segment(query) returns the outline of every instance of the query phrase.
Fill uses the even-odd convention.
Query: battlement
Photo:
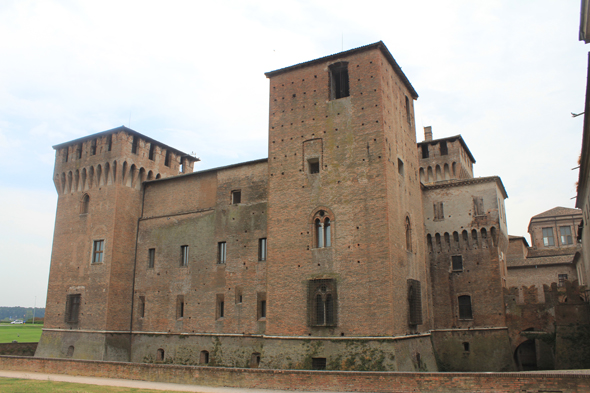
[[[59,194],[83,192],[93,188],[117,184],[139,189],[143,181],[192,172],[194,163],[199,159],[152,139],[124,126],[116,128],[53,146],[56,151],[56,157],[54,173],[54,183]]]
[[[570,281],[565,280],[560,286],[555,281],[549,285],[543,285],[541,289],[535,285],[527,286],[523,285],[518,287],[514,286],[505,289],[505,297],[507,305],[513,304],[522,305],[547,304],[555,305],[556,304],[562,304],[575,305],[588,303],[587,287],[584,285],[579,285],[578,280]]]
[[[418,154],[420,158],[420,181],[424,184],[431,184],[439,181],[461,179],[469,179],[473,178],[473,165],[476,161],[468,148],[461,135],[432,140],[432,134],[431,127],[425,127],[425,141],[417,143]]]

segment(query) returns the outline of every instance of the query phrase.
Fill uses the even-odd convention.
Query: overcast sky
[[[415,103],[417,141],[423,141],[423,126],[432,126],[435,138],[461,134],[476,159],[475,176],[500,175],[510,197],[506,202],[509,234],[525,235],[530,217],[557,206],[574,207],[577,158],[580,152],[583,116],[572,118],[571,113],[584,111],[588,47],[578,40],[580,0],[392,1],[170,1],[53,1],[1,0],[0,5],[0,218],[0,306],[22,306],[45,305],[57,196],[52,180],[55,153],[52,145],[123,125],[203,159],[195,168],[199,170],[267,157],[268,137],[268,83],[265,72],[383,40],[420,96]]]

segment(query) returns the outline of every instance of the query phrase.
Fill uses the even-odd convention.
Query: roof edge
[[[428,144],[438,143],[442,141],[453,140],[458,139],[465,150],[474,163],[476,163],[476,161],[474,157],[470,151],[461,134],[458,134],[458,135],[447,137],[430,140],[427,141],[417,142],[417,145]]]

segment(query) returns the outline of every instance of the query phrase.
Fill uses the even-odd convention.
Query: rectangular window
[[[188,266],[189,258],[189,247],[188,245],[185,245],[181,246],[181,257],[180,266]]]
[[[108,135],[107,138],[107,143],[106,141],[107,147],[107,151],[111,151],[112,147],[112,135]]]
[[[573,244],[573,241],[571,232],[571,228],[568,226],[561,226],[560,228],[561,242],[562,245],[569,245]]]
[[[422,158],[424,159],[429,158],[429,149],[428,144],[425,144],[421,145],[422,154]]]
[[[69,154],[69,147],[66,147],[64,150],[64,162],[68,162]]]
[[[257,319],[259,320],[265,318],[266,318],[266,293],[259,293],[261,292],[257,293]]]
[[[139,296],[139,309],[138,311],[140,319],[145,317],[145,296]]]
[[[92,139],[94,140],[91,140],[90,155],[96,155],[97,144],[97,140],[96,139]]]
[[[155,264],[155,248],[150,248],[148,251],[148,268],[154,268]]]
[[[236,287],[235,290],[235,304],[241,304],[243,301],[242,288],[240,287]]]
[[[308,165],[309,173],[312,174],[316,174],[320,172],[320,169],[319,158],[308,159]]]
[[[483,202],[483,198],[481,197],[473,197],[474,211],[474,215],[477,216],[481,216],[485,215],[485,212]]]
[[[80,305],[81,303],[81,294],[71,294],[67,295],[66,302],[65,323],[78,323]]]
[[[222,294],[217,294],[216,301],[216,319],[218,319],[223,318],[225,313],[224,306],[224,295]]]
[[[79,159],[83,158],[82,157],[83,144],[81,142],[79,145],[78,143],[77,150],[77,158]]]
[[[447,142],[445,141],[441,141],[440,144],[440,152],[441,156],[448,155],[448,151]]]
[[[231,204],[237,204],[241,203],[241,190],[233,190],[231,193]]]
[[[443,202],[435,202],[434,205],[434,220],[444,220],[444,213],[443,206]]]
[[[170,167],[170,160],[171,162],[170,152],[167,150],[166,152],[164,165],[168,167]]]
[[[176,307],[176,319],[180,319],[184,317],[184,308],[185,304],[184,301],[184,297],[183,295],[179,295],[177,296]]]
[[[408,324],[413,326],[417,325],[421,325],[423,323],[422,318],[421,291],[421,284],[419,280],[407,279],[408,289],[408,295],[409,317]]]
[[[459,319],[462,320],[469,320],[473,319],[472,311],[471,298],[469,295],[458,296],[459,315]]]
[[[329,66],[330,76],[330,99],[332,100],[346,97],[350,96],[349,87],[348,62],[339,62]]]
[[[261,261],[266,261],[267,249],[267,239],[265,238],[261,238],[260,240],[259,238],[258,251],[258,260]]]
[[[312,358],[312,370],[326,370],[326,358]]]
[[[150,144],[149,157],[148,155],[149,160],[154,160],[155,144],[153,142]]]
[[[137,150],[139,139],[137,136],[133,136],[132,144],[131,153],[136,154],[137,154]]]
[[[103,262],[104,241],[105,240],[95,240],[93,243],[93,248],[92,263],[99,263]]]
[[[553,228],[549,227],[550,228],[544,228],[542,229],[543,239],[543,243],[545,247],[551,246],[555,245],[554,241],[553,232]]]
[[[410,102],[407,96],[405,98],[405,107],[407,119],[408,124],[412,125],[411,124],[411,115],[410,106]]]
[[[227,250],[226,242],[219,242],[218,245],[218,264],[225,264],[226,262],[226,248]]]
[[[558,287],[562,287],[565,286],[565,283],[568,279],[568,274],[558,274]]]
[[[463,271],[463,267],[462,256],[460,255],[456,256],[452,256],[452,271]]]

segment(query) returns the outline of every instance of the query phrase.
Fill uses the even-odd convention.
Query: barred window
[[[337,326],[337,297],[335,280],[330,279],[322,279],[309,281],[308,307],[310,326]]]
[[[419,280],[407,279],[408,289],[408,295],[409,317],[408,321],[409,325],[413,326],[422,324],[422,316],[421,293],[421,284]]]
[[[80,305],[81,301],[81,294],[71,294],[67,295],[66,302],[65,323],[78,323]]]

